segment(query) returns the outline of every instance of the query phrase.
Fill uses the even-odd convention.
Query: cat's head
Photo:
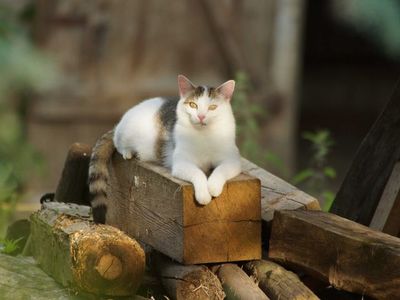
[[[188,118],[188,119],[193,126],[197,128],[204,128],[211,124],[215,121],[222,118],[227,114],[231,114],[231,110],[230,101],[234,92],[235,84],[235,80],[230,80],[217,87],[195,86],[189,79],[182,75],[178,75],[178,84],[180,96],[181,109]]]

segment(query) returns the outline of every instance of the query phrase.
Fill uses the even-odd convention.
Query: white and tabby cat
[[[206,205],[214,198],[221,194],[225,182],[241,172],[240,154],[235,142],[235,122],[230,102],[234,89],[235,84],[233,80],[228,81],[216,88],[194,85],[184,75],[178,75],[178,82],[180,97],[175,99],[165,98],[154,98],[143,101],[126,112],[114,130],[107,133],[100,139],[93,150],[89,172],[89,182],[90,192],[94,196],[92,203],[95,220],[104,223],[106,210],[105,201],[108,176],[107,164],[115,148],[126,159],[136,158],[143,161],[154,161],[162,164],[171,170],[173,176],[191,182],[194,186],[196,200],[199,204]],[[211,176],[205,175],[212,169]]]

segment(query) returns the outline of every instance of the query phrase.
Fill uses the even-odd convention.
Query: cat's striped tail
[[[115,150],[115,147],[113,141],[114,130],[110,130],[98,139],[92,151],[89,167],[88,181],[90,194],[91,194],[91,203],[94,221],[98,223],[105,223],[107,208],[107,189],[109,177],[108,165]]]

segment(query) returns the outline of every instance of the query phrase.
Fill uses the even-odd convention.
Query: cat
[[[89,188],[92,195],[92,204],[94,217],[104,224],[106,209],[106,191],[108,176],[107,165],[115,149],[126,159],[136,158],[142,161],[151,161],[160,163],[171,170],[172,175],[180,179],[191,182],[194,186],[195,198],[200,205],[207,205],[213,198],[220,195],[226,181],[241,173],[241,165],[240,154],[235,141],[235,121],[230,102],[235,88],[235,83],[232,79],[215,88],[204,86],[195,86],[186,76],[178,75],[179,98],[154,98],[146,100],[136,105],[126,112],[115,128],[101,137],[94,147],[91,158],[89,172]],[[212,170],[210,177],[205,175]]]

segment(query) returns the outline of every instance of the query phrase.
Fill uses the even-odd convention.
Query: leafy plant
[[[19,249],[19,245],[17,244],[23,239],[22,237],[15,240],[4,239],[0,240],[0,253],[6,254],[10,255],[14,253]]]
[[[294,184],[299,185],[310,193],[315,195],[322,201],[323,205],[322,209],[325,211],[329,211],[334,199],[334,193],[328,189],[328,182],[336,177],[336,173],[335,169],[327,164],[327,157],[334,143],[328,130],[320,130],[313,132],[304,132],[302,136],[311,143],[312,156],[308,168],[304,169],[297,174],[295,176],[292,181]]]
[[[249,93],[250,95],[251,85],[245,72],[237,72],[235,77],[236,85],[235,92],[232,100],[232,104],[235,115],[237,126],[237,130],[238,144],[242,155],[247,158],[262,166],[267,162],[273,165],[280,170],[284,171],[285,169],[284,163],[280,157],[274,153],[262,147],[259,142],[262,137],[261,128],[258,120],[268,117],[268,112],[256,102],[250,100]]]

